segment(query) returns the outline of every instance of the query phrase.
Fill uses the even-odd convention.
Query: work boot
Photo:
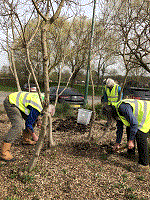
[[[14,161],[15,159],[15,157],[14,159],[10,152],[11,144],[12,143],[7,143],[3,142],[1,148],[1,160],[8,161]]]
[[[30,145],[34,145],[37,143],[35,141],[31,140],[31,136],[29,132],[27,130],[23,130],[23,142],[22,140],[23,144]]]

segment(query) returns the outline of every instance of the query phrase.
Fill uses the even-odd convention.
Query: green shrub
[[[102,114],[102,104],[99,103],[95,105],[96,118],[97,117],[99,119],[105,119],[105,118]]]
[[[100,103],[97,104],[96,103],[94,107],[95,109],[96,118],[98,119],[106,119],[105,116],[102,115],[102,109],[103,105]],[[92,105],[86,104],[84,107],[85,109],[92,110]]]
[[[78,91],[84,95],[85,93],[85,85],[77,84],[73,86],[74,88],[78,90]],[[103,91],[102,86],[99,86],[98,90],[95,86],[94,90],[95,89],[94,93],[95,91],[95,96],[101,96],[103,92],[102,93],[102,89]],[[91,95],[92,97],[93,92],[92,85],[89,85],[88,88],[88,95]]]
[[[57,103],[57,104],[54,117],[58,117],[61,118],[69,116],[74,116],[76,112],[74,109],[75,108],[72,108],[70,104],[64,103]]]
[[[87,103],[86,105],[82,107],[85,109],[92,110],[92,105],[88,104]]]

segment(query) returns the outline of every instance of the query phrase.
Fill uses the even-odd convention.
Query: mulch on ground
[[[112,150],[112,146],[115,141],[115,130],[114,128],[106,132],[105,135],[102,128],[106,121],[95,121],[92,130],[92,139],[90,142],[87,137],[89,132],[89,125],[77,124],[77,119],[73,117],[69,117],[65,119],[53,118],[53,136],[56,143],[55,147],[48,148],[48,139],[46,136],[36,167],[29,174],[26,170],[29,162],[32,158],[36,146],[32,146],[22,145],[21,139],[16,140],[11,150],[16,159],[16,161],[12,163],[6,163],[0,160],[0,199],[5,200],[11,199],[28,200],[68,199],[73,200],[95,200],[110,200],[114,199],[123,200],[130,199],[143,200],[141,199],[150,200],[150,195],[149,189],[150,187],[150,173],[134,172],[133,168],[136,164],[138,158],[137,151],[135,159],[130,159],[126,157],[125,150],[119,153],[114,153]],[[0,140],[11,126],[5,113],[0,115]],[[123,143],[124,145],[126,142],[126,134],[124,134]]]

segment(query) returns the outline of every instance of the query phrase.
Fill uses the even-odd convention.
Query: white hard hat
[[[106,82],[106,85],[109,87],[113,87],[115,85],[115,81],[113,80],[114,79],[108,78]]]

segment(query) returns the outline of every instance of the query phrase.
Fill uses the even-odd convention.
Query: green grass
[[[16,90],[18,89],[14,87],[4,86],[0,85],[0,91],[14,92],[18,91]]]
[[[13,92],[19,91],[17,89],[17,87],[13,87],[0,85],[0,91],[4,91]],[[80,93],[84,95],[85,93],[85,85],[83,85],[77,84],[72,87],[76,89],[80,92]],[[100,85],[97,91],[96,86],[95,89],[95,96],[101,96],[102,94],[102,88]],[[93,92],[92,89],[92,85],[89,85],[88,90],[88,95],[92,96]],[[43,93],[42,89],[41,90]],[[65,84],[64,85],[65,87]]]
[[[85,93],[85,85],[81,85],[77,84],[77,85],[72,86],[80,92],[80,93],[84,95]],[[94,92],[96,97],[97,96],[101,96],[102,94],[102,86],[99,86],[98,91],[95,86],[94,90],[96,90]],[[88,95],[92,96],[93,94],[93,92],[92,85],[89,85],[88,90]]]
[[[28,187],[24,190],[30,193],[31,192],[35,192],[35,189],[31,187]]]
[[[143,176],[138,176],[137,179],[141,181],[144,181],[145,179],[145,177]]]
[[[22,175],[24,176],[20,177],[22,183],[27,184],[25,183],[30,183],[34,180],[34,176],[32,175],[27,175],[29,174],[25,175]]]
[[[69,105],[71,104],[63,103],[57,103],[57,104],[54,117],[58,117],[61,118],[69,116],[74,116],[74,112],[75,110]]]
[[[6,200],[20,200],[18,198],[14,197],[10,196],[12,197],[7,197]]]

